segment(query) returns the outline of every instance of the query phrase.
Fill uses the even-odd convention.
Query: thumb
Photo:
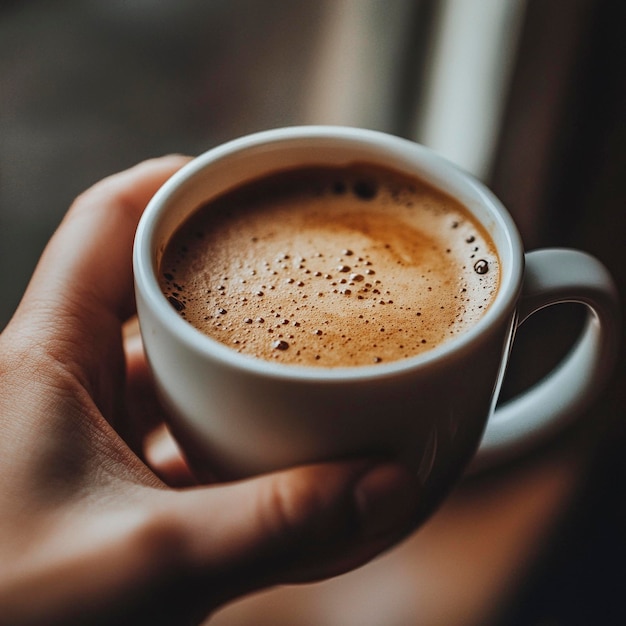
[[[392,463],[375,464],[363,461],[302,467],[232,484],[192,489],[167,495],[177,500],[166,508],[185,537],[176,544],[185,546],[182,556],[183,571],[189,572],[194,583],[187,588],[196,589],[204,598],[210,592],[213,608],[245,593],[276,584],[310,581],[339,574],[366,562],[399,539],[411,529],[415,518],[418,488],[415,480],[404,468]]]

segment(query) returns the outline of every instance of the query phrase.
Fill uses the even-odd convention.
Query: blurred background
[[[0,7],[0,330],[9,321],[44,245],[76,195],[102,177],[150,157],[172,152],[196,154],[235,136],[273,127],[309,123],[342,124],[375,128],[423,142],[488,183],[514,215],[527,248],[571,245],[592,252],[612,270],[622,294],[626,294],[626,8],[622,0],[167,0],[3,0]],[[213,619],[215,624],[370,625],[557,625],[626,624],[626,608],[620,601],[626,587],[625,400],[623,385],[626,363],[622,355],[615,377],[594,406],[554,443],[501,469],[466,481],[422,531],[390,555],[356,573],[329,583],[265,593],[227,608]],[[533,381],[529,374],[550,367],[577,331],[581,315],[577,307],[562,306],[534,317],[522,329],[505,391],[508,395]]]

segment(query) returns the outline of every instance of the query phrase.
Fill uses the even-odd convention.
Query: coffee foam
[[[217,199],[195,213],[172,238],[161,263],[161,289],[182,317],[205,333],[242,353],[271,361],[328,367],[365,365],[408,358],[432,348],[467,330],[482,316],[497,294],[500,264],[492,242],[485,231],[456,200],[422,182],[367,165],[353,165],[346,168],[313,168],[279,173],[246,186]]]

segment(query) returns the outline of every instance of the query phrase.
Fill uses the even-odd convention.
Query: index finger
[[[77,198],[44,251],[24,296],[13,318],[3,333],[4,340],[13,340],[13,345],[30,355],[39,354],[52,359],[88,387],[102,410],[114,403],[123,374],[121,324],[134,310],[132,259],[133,239],[139,219],[147,203],[162,184],[189,159],[181,156],[170,156],[148,161],[123,172],[104,179]]]
[[[89,330],[97,325],[92,316],[112,315],[122,322],[131,314],[133,306],[132,271],[132,243],[139,218],[150,199],[165,180],[188,161],[187,157],[175,155],[147,161],[125,171],[102,180],[77,198],[44,251],[21,305],[21,313],[28,312],[35,303],[38,310],[48,310],[55,315],[74,314],[87,307],[91,316],[77,316],[82,327],[75,330],[80,331]]]

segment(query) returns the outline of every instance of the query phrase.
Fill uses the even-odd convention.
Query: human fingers
[[[149,434],[144,441],[144,453],[145,462],[162,481],[169,486],[179,488],[198,484],[198,479],[191,469],[180,447],[165,424],[161,425]]]
[[[179,154],[145,161],[131,168],[108,177],[95,184],[76,199],[49,243],[35,272],[25,299],[29,304],[31,295],[36,302],[47,300],[58,307],[95,304],[122,321],[128,317],[133,307],[132,272],[132,244],[137,224],[147,203],[162,183],[190,159]]]
[[[163,482],[172,487],[190,486],[199,483],[190,468],[181,449],[166,426],[167,416],[157,396],[153,377],[147,362],[136,322],[133,320],[125,326],[126,383],[125,400],[122,417],[116,420],[116,429],[135,454],[145,462]]]
[[[141,487],[128,482],[123,497],[100,500],[92,495],[75,501],[70,510],[58,509],[42,520],[36,542],[24,542],[0,573],[0,623],[15,625],[37,624],[164,625],[198,624],[211,612],[228,601],[252,591],[280,583],[308,581],[336,574],[362,564],[389,546],[412,528],[419,492],[411,476],[399,466],[389,463],[375,464],[368,460],[302,467],[231,484],[178,491]]]
[[[33,346],[50,352],[55,360],[62,363],[91,391],[103,400],[110,394],[110,369],[118,374],[122,366],[120,332],[121,323],[133,310],[132,259],[132,243],[138,221],[145,206],[161,184],[189,159],[181,156],[169,156],[148,161],[116,175],[106,178],[78,197],[47,246],[7,332],[18,332],[22,341],[27,337]]]
[[[375,464],[367,460],[302,467],[237,483],[167,494],[171,501],[161,519],[164,527],[175,528],[176,544],[185,547],[179,553],[181,560],[178,593],[186,593],[185,602],[191,605],[210,601],[211,609],[251,591],[277,584],[316,580],[344,572],[366,562],[394,543],[412,529],[418,505],[419,489],[415,479],[402,467],[391,463]]]
[[[164,411],[157,397],[153,377],[146,360],[141,338],[138,332],[125,333],[124,348],[126,363],[126,379],[125,401],[123,409],[124,414],[118,421],[118,430],[129,446],[139,457],[144,458],[144,443],[147,436],[161,426],[165,417]]]

